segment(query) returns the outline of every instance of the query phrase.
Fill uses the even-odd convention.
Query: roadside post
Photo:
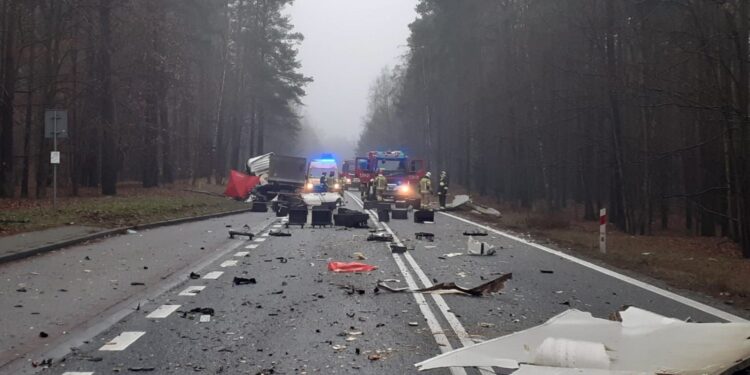
[[[67,129],[67,111],[63,110],[49,109],[45,111],[45,138],[53,138],[53,149],[50,154],[50,163],[53,167],[53,209],[56,209],[57,205],[57,168],[60,163],[60,153],[58,150],[57,142],[58,138],[67,138],[68,134]]]
[[[607,217],[606,208],[602,208],[600,211],[600,227],[599,244],[600,252],[606,255],[606,231]]]

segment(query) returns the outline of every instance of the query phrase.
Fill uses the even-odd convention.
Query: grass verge
[[[118,187],[118,195],[113,197],[101,196],[93,189],[84,189],[79,197],[63,197],[58,200],[58,208],[53,210],[50,200],[10,199],[0,199],[0,236],[8,235],[66,225],[84,225],[105,228],[114,228],[207,214],[216,213],[247,208],[246,204],[215,195],[222,187],[209,185],[201,188],[209,194],[191,191],[184,185],[146,189],[140,187],[136,184],[123,184]]]

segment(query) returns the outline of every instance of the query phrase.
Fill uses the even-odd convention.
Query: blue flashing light
[[[313,161],[319,162],[330,163],[334,163],[337,161],[334,159],[316,159]]]

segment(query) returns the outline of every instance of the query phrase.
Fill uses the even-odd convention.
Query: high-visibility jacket
[[[440,178],[438,194],[441,195],[446,195],[448,191],[449,180],[447,175],[443,176],[442,174]]]
[[[423,194],[428,194],[432,191],[430,178],[423,176],[425,177],[421,178],[419,183],[420,185],[420,193]]]
[[[386,177],[380,175],[375,178],[375,185],[376,189],[381,190],[385,190],[387,187],[387,181]]]

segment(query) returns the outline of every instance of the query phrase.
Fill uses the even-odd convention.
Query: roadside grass
[[[699,292],[731,306],[750,312],[750,260],[742,258],[741,251],[737,244],[726,238],[693,236],[679,230],[656,231],[652,236],[634,236],[622,233],[609,224],[607,231],[607,254],[600,254],[598,242],[599,228],[598,222],[583,221],[581,207],[571,207],[558,213],[548,214],[506,205],[493,204],[490,200],[473,198],[475,202],[496,208],[502,213],[502,218],[491,218],[485,215],[468,213],[472,218],[498,228],[529,235],[538,243],[548,243],[560,250],[663,281],[672,287]]]
[[[145,189],[134,183],[125,183],[118,186],[118,195],[113,197],[101,196],[96,189],[82,189],[79,197],[63,197],[58,200],[58,209],[53,211],[51,199],[0,199],[0,236],[32,231],[67,225],[83,225],[106,228],[114,228],[193,216],[247,208],[246,204],[217,195],[223,187],[212,185],[205,185],[200,188],[204,193],[189,191],[190,187],[185,184],[177,184],[167,187]]]

